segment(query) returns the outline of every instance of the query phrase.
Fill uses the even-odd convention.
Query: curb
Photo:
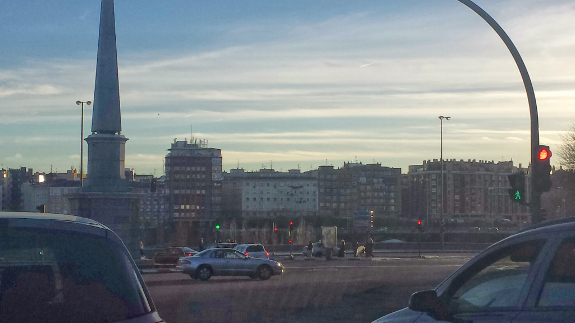
[[[140,269],[140,274],[147,274],[166,273],[181,273],[182,271],[181,269],[173,268],[159,268],[157,269]]]

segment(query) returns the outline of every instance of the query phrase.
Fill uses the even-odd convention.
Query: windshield
[[[151,306],[148,302],[141,284],[127,255],[116,245],[104,237],[89,235],[66,231],[10,228],[3,227],[0,243],[0,322],[95,322],[123,320],[142,315],[151,311]]]

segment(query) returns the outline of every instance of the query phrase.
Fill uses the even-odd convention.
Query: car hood
[[[380,318],[372,322],[373,323],[394,322],[392,323],[407,322],[415,322],[423,313],[418,311],[414,311],[408,308],[405,308],[392,313],[391,313]]]

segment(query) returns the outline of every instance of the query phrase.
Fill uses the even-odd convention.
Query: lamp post
[[[80,177],[81,183],[81,187],[83,187],[83,144],[84,138],[83,140],[84,132],[84,126],[83,122],[84,116],[84,104],[89,105],[91,105],[91,101],[76,101],[76,105],[81,105],[81,166],[80,168],[81,172]]]
[[[443,120],[449,120],[452,118],[448,116],[439,116],[441,128],[440,135],[440,154],[441,174],[440,172],[441,180],[441,184],[440,188],[441,192],[441,198],[440,203],[441,201],[440,216],[440,234],[441,248],[444,249],[444,231],[443,222],[444,200],[444,194],[443,189],[444,183],[443,174],[444,170],[443,165]]]

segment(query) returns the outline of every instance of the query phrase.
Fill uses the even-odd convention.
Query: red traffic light
[[[274,231],[277,232],[278,230],[278,228],[276,227],[274,227]]]
[[[542,149],[541,147],[538,153],[538,159],[542,161],[544,161],[550,158],[552,154],[551,155],[551,151],[547,148],[543,147]]]
[[[291,245],[292,241],[291,238],[290,240],[289,238],[288,243],[290,243]]]
[[[421,225],[422,224],[421,220],[418,220],[417,223],[417,225]]]
[[[289,225],[292,226],[293,225],[293,221],[290,221]]]

